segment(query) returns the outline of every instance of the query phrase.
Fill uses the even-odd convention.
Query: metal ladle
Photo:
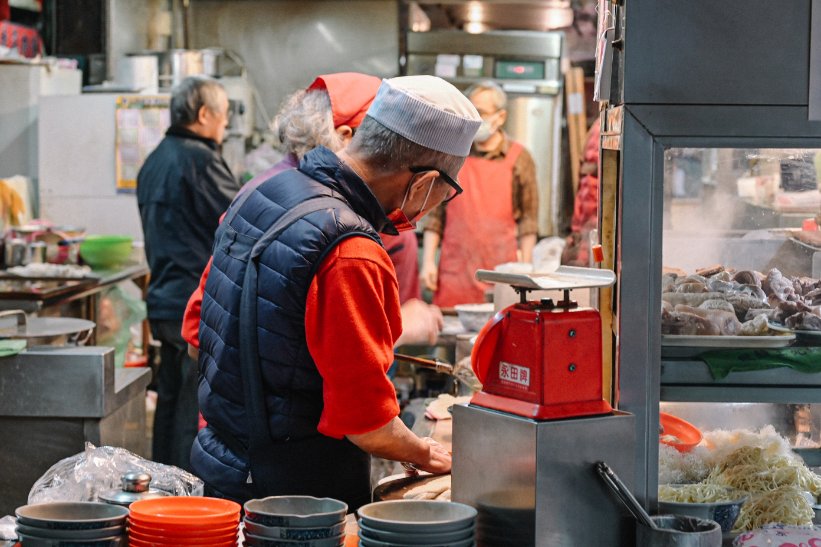
[[[460,392],[460,386],[463,386],[467,391],[466,395],[480,390],[482,386],[478,380],[470,367],[469,358],[466,358],[469,364],[465,367],[463,363],[464,359],[455,365],[436,358],[430,359],[419,357],[411,356],[395,352],[394,356],[396,360],[405,362],[441,373],[449,375],[453,378],[453,386],[452,395],[457,396]]]
[[[639,522],[652,529],[657,530],[659,529],[657,525],[615,473],[605,462],[600,461],[595,464],[596,470],[605,482],[618,497],[628,510]]]

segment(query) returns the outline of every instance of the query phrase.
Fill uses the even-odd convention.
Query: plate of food
[[[800,337],[804,337],[817,339],[821,339],[821,331],[817,330],[804,329],[800,328],[791,328],[781,324],[770,322],[768,326],[772,330],[781,333],[794,335]]]

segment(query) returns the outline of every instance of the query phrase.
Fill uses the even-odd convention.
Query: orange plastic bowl
[[[236,542],[238,534],[238,530],[228,534],[203,535],[191,536],[175,535],[173,536],[161,534],[144,534],[131,529],[128,532],[129,538],[139,540],[148,543],[156,542],[163,543],[173,543],[179,545],[189,545],[220,544],[230,542]]]
[[[178,525],[188,526],[195,525],[205,528],[221,528],[233,523],[238,522],[241,506],[234,502],[217,498],[201,497],[174,496],[135,501],[129,508],[131,519],[139,524],[146,523],[152,523],[169,528],[174,528]]]
[[[134,531],[143,535],[171,537],[210,537],[216,535],[221,535],[236,534],[239,528],[239,522],[228,525],[210,526],[204,529],[197,525],[189,526],[175,525],[161,526],[150,523],[143,523],[130,520],[129,525],[129,531]]]
[[[688,452],[701,442],[703,438],[701,431],[693,425],[682,419],[667,413],[660,412],[660,421],[659,442],[666,445],[671,446],[681,452]]]
[[[156,540],[149,542],[137,539],[129,538],[129,543],[127,544],[131,547],[140,547],[175,546],[179,545],[174,539],[170,539],[165,542],[156,541]],[[237,543],[236,539],[232,539],[231,541],[220,543],[207,543],[208,547],[236,547]]]

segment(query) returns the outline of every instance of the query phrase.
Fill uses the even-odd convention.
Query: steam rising
[[[801,228],[802,218],[813,217],[817,211],[786,213],[773,210],[773,199],[781,184],[782,172],[789,180],[817,190],[814,150],[770,149],[708,149],[672,148],[665,151],[664,191],[663,267],[678,268],[690,273],[697,269],[717,264],[730,268],[766,271],[775,266],[787,275],[811,275],[811,252],[788,238],[788,228]]]

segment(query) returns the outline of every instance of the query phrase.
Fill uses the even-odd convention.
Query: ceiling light
[[[480,22],[470,21],[465,23],[463,28],[465,32],[476,34],[482,33],[490,29],[487,24]]]

